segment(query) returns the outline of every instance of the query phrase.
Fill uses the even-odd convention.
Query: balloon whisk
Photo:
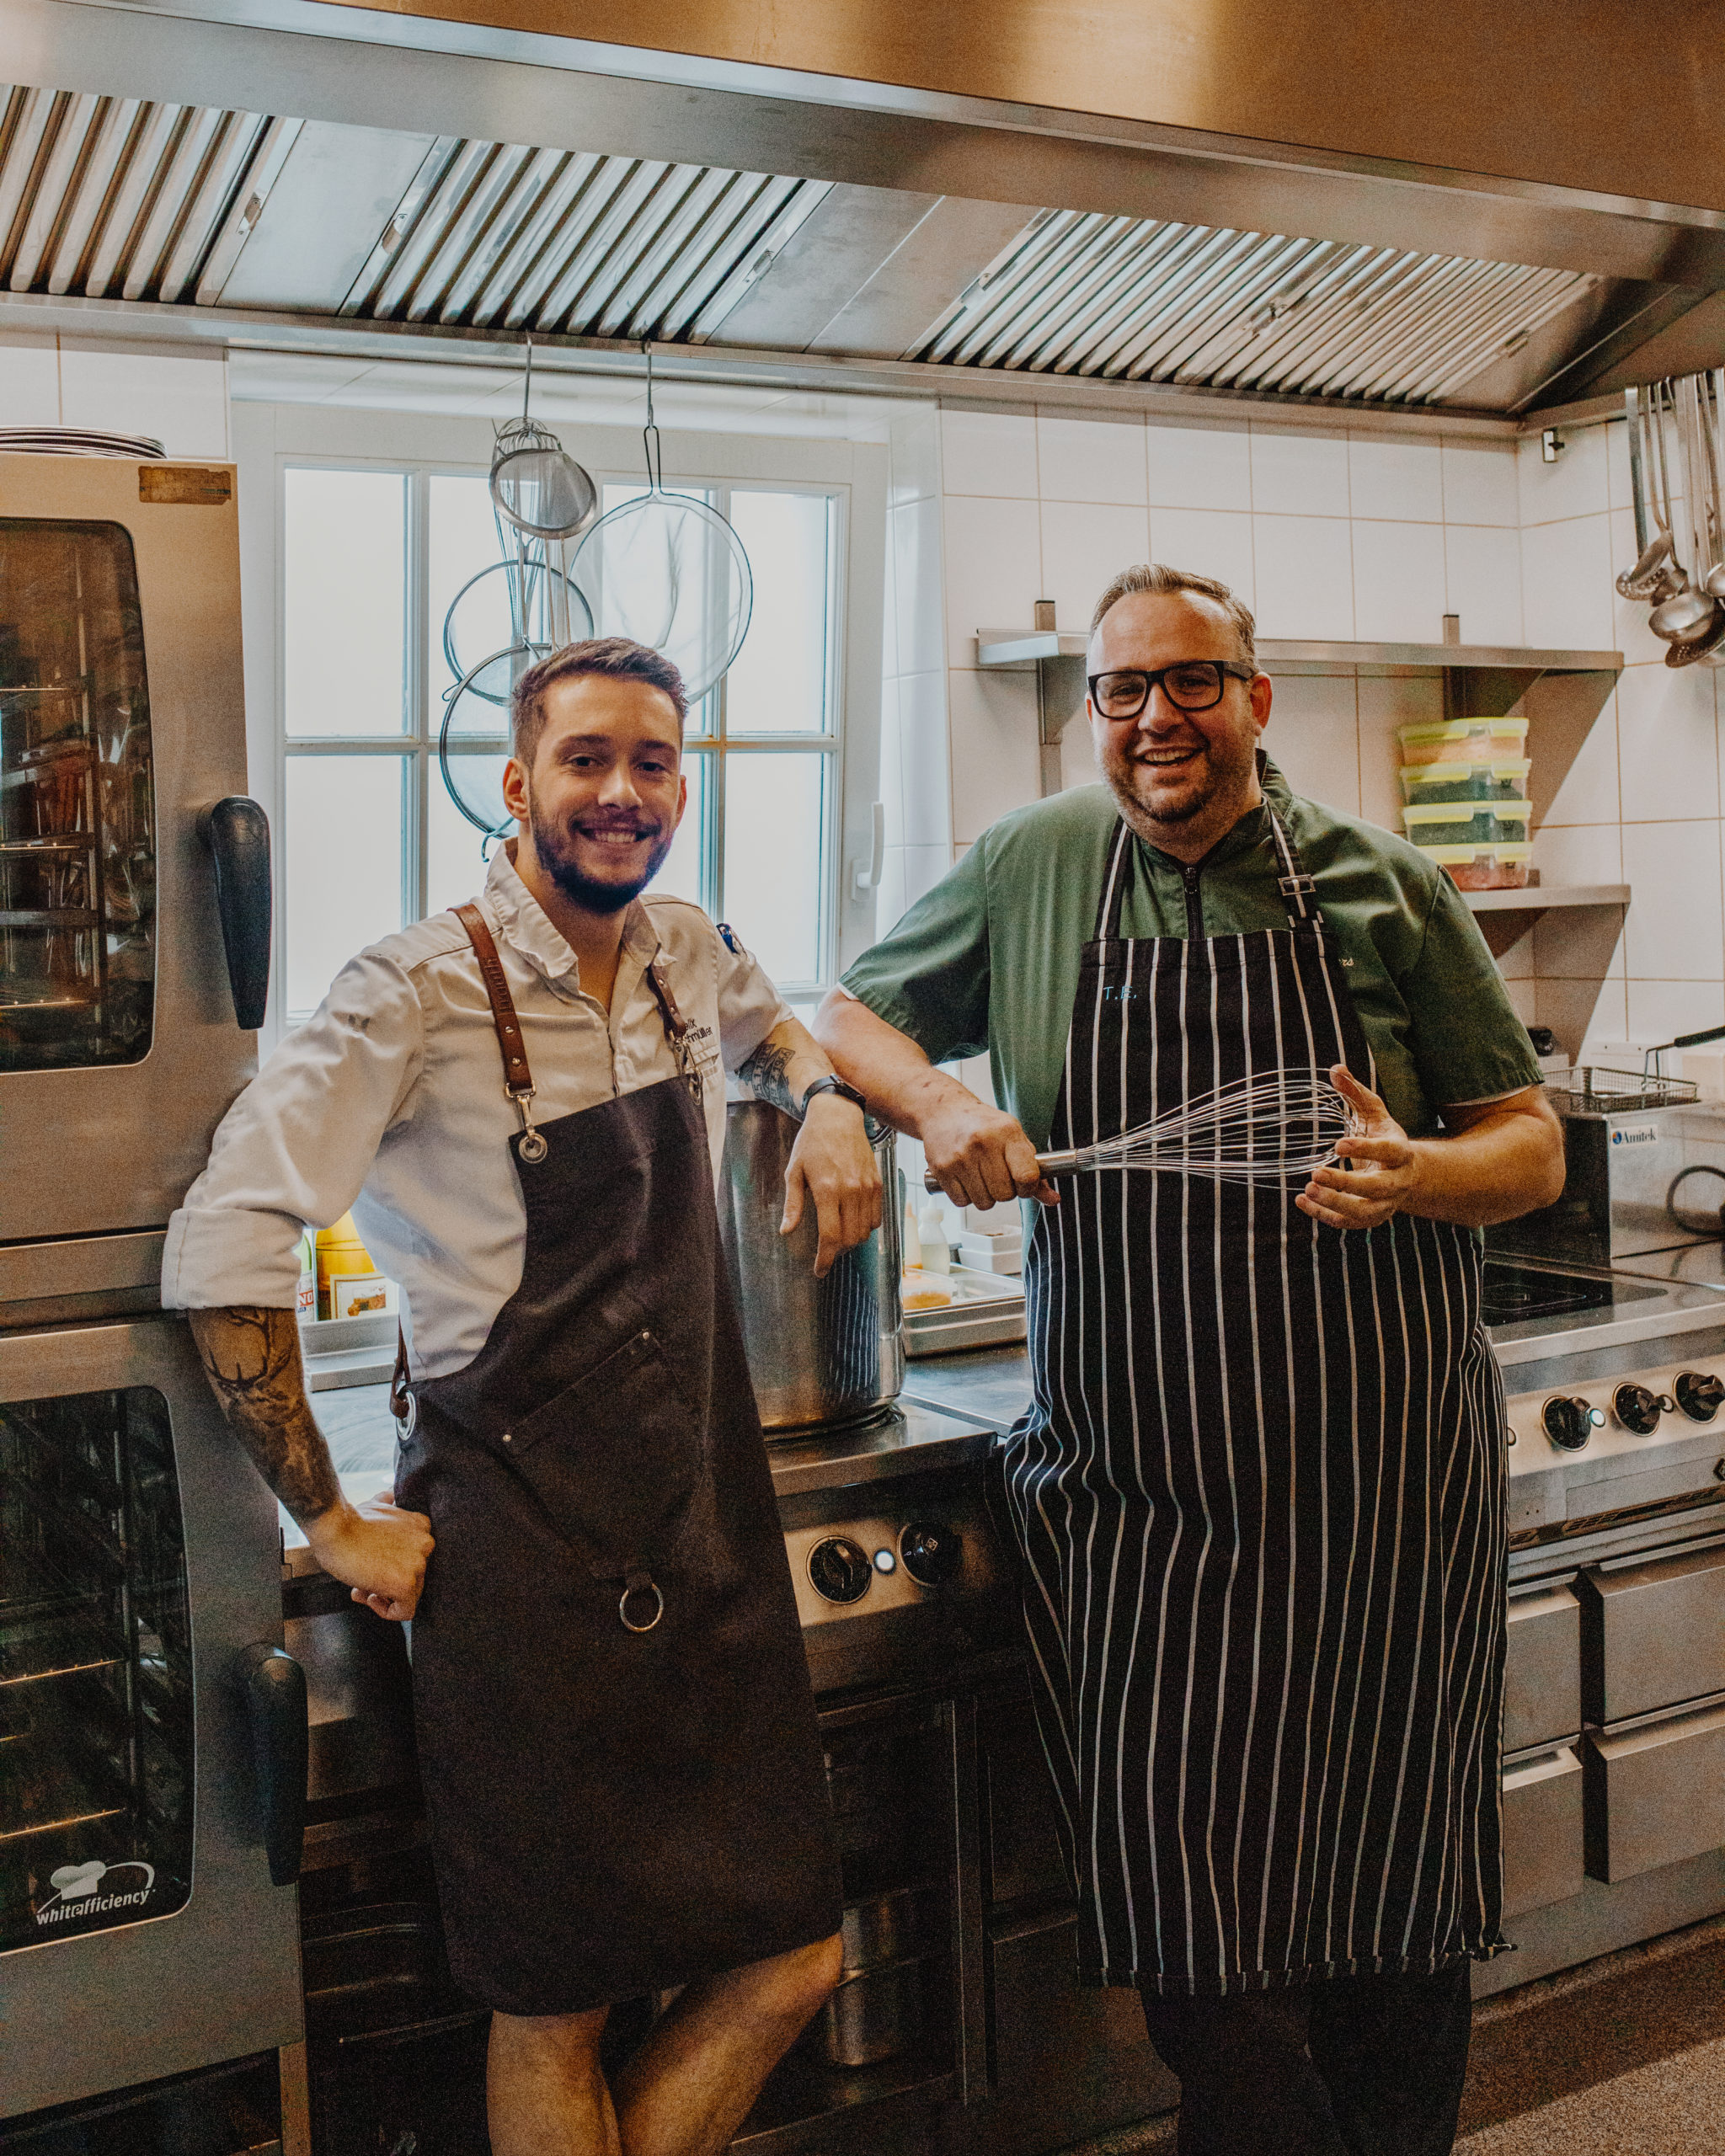
[[[1040,1155],[1041,1168],[1049,1177],[1114,1169],[1136,1169],[1238,1183],[1279,1183],[1305,1179],[1336,1160],[1339,1142],[1365,1128],[1356,1112],[1335,1086],[1314,1070],[1236,1081],[1183,1103],[1143,1124],[1092,1145]]]

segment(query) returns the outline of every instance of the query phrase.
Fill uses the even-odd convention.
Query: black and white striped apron
[[[1500,1945],[1498,1753],[1503,1645],[1506,1476],[1502,1382],[1482,1324],[1479,1246],[1468,1230],[1399,1214],[1369,1232],[1330,1230],[1295,1207],[1296,1189],[1119,1169],[1074,1177],[1037,1225],[1027,1266],[1034,1403],[1006,1443],[1005,1489],[1023,1550],[1033,1685],[1080,1903],[1080,1977],[1172,1993],[1236,1992],[1329,1975],[1434,1968]],[[1290,927],[1244,935],[1121,940],[1121,908],[1138,852],[1124,824],[1112,844],[1094,939],[1084,950],[1052,1143],[1065,1148],[1121,1132],[1234,1079],[1345,1065],[1371,1084],[1375,1071],[1332,937],[1290,836],[1266,803]]]

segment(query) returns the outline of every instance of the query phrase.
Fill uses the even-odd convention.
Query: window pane
[[[403,730],[404,712],[404,578],[406,478],[402,473],[290,469],[286,475],[284,636],[286,723],[289,736],[392,734]]]
[[[755,601],[747,637],[726,678],[727,729],[731,734],[825,731],[829,641],[830,510],[828,496],[734,491],[729,516],[750,557]]]
[[[483,889],[487,870],[482,854],[484,836],[460,811],[451,798],[437,762],[433,759],[428,788],[426,828],[426,907],[428,915],[471,899]],[[461,776],[468,781],[477,803],[496,794],[498,809],[501,810],[500,786],[506,758],[462,757]]]
[[[316,1008],[340,967],[359,950],[401,927],[404,757],[307,755],[287,758],[286,789],[286,991],[289,1014],[300,1015]]]
[[[445,622],[458,593],[463,593],[451,632],[457,663],[464,673],[513,642],[507,579],[501,567],[503,552],[484,476],[433,475],[429,479],[426,664],[428,728],[435,735],[443,718],[444,693],[461,675],[451,673],[446,656]],[[472,579],[486,571],[481,582],[463,592]]]
[[[705,754],[686,755],[682,767],[689,786],[686,814],[674,840],[671,852],[649,888],[652,892],[676,896],[701,905],[706,905],[702,873],[703,846],[709,758]]]
[[[777,985],[815,981],[820,976],[821,875],[826,757],[820,753],[733,755],[726,761],[724,915]]]

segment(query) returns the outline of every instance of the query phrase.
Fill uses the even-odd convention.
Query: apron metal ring
[[[527,1163],[536,1165],[545,1159],[548,1151],[547,1142],[535,1128],[529,1126],[521,1136],[518,1149],[519,1157]]]
[[[658,1625],[665,1613],[665,1604],[662,1592],[653,1580],[647,1579],[626,1585],[618,1605],[619,1618],[626,1630],[638,1635],[649,1632]],[[646,1623],[632,1622],[628,1612],[628,1601],[638,1593],[651,1592],[655,1599],[654,1613]]]
[[[406,1402],[406,1412],[397,1420],[397,1436],[398,1444],[405,1444],[412,1437],[417,1424],[417,1399],[413,1391],[408,1390],[403,1394]]]

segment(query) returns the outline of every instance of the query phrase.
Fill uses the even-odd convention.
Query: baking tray
[[[993,1274],[954,1266],[948,1277],[954,1292],[954,1302],[939,1308],[904,1312],[903,1340],[905,1357],[912,1358],[1023,1341],[1026,1337],[1025,1301],[1020,1277]]]

